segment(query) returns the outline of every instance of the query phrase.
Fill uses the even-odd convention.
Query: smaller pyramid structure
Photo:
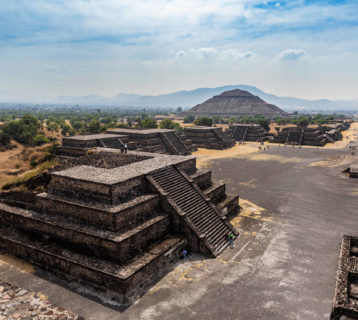
[[[284,117],[288,116],[289,114],[278,107],[272,104],[267,103],[258,97],[246,91],[238,89],[226,91],[202,103],[197,105],[185,113],[186,115],[191,114],[197,116],[206,116],[213,117],[211,116],[232,117],[261,115],[269,118],[275,118],[279,116]]]

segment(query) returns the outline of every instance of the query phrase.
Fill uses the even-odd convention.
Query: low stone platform
[[[231,124],[229,127],[228,132],[232,132],[231,133],[235,140],[240,142],[249,141],[262,141],[266,140],[268,136],[266,131],[260,126],[256,124]]]
[[[190,145],[185,144],[190,142],[181,139],[179,134],[175,130],[163,129],[127,129],[117,128],[115,129],[110,129],[106,132],[111,135],[116,134],[122,136],[126,136],[128,140],[128,147],[130,150],[134,150],[154,153],[158,153],[176,155],[187,155],[191,154]]]
[[[348,122],[341,122],[343,123],[338,123],[322,126],[315,128],[310,128],[290,127],[284,128],[276,134],[270,142],[277,143],[299,145],[324,146],[327,143],[334,143],[334,142],[342,139],[341,131],[349,129],[350,123]]]
[[[276,134],[270,142],[274,143],[278,143],[290,145],[304,145],[319,146],[323,146],[328,142],[322,130],[318,128],[313,129],[311,128],[288,127],[284,128]]]
[[[94,135],[80,135],[69,137],[64,137],[62,141],[62,145],[58,148],[57,153],[58,156],[64,156],[77,157],[85,155],[91,148],[98,147],[102,147],[119,149],[123,148],[126,143],[128,143],[128,140],[126,136],[121,136],[113,134],[96,134]]]
[[[228,132],[224,132],[221,128],[217,127],[195,126],[197,127],[188,127],[184,128],[183,133],[186,139],[189,139],[195,146],[199,148],[214,149],[222,150],[223,149],[229,148],[235,145],[235,141],[233,138],[232,134]]]
[[[181,156],[133,151],[125,153],[109,148],[94,148],[89,155],[63,161],[51,173],[50,181],[45,192],[29,197],[29,203],[18,203],[0,199],[0,249],[30,261],[65,277],[71,276],[78,280],[109,289],[117,293],[116,299],[126,303],[130,297],[143,294],[179,257],[183,248],[211,256],[217,256],[228,246],[227,233],[233,233],[235,239],[238,233],[229,222],[227,213],[235,211],[238,207],[238,198],[226,195],[224,183],[212,183],[210,171],[201,171],[196,168],[196,158],[192,156]]]
[[[344,235],[342,239],[338,266],[337,279],[331,315],[331,319],[337,320],[344,316],[358,318],[358,237],[352,236]]]

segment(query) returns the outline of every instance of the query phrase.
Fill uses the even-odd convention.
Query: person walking
[[[182,252],[183,258],[184,259],[186,259],[188,256],[188,251],[185,249],[184,248]]]
[[[235,247],[233,242],[234,238],[234,236],[232,232],[230,232],[227,237],[228,237],[229,245],[232,250],[234,247]]]
[[[124,152],[127,153],[128,149],[128,147],[126,143],[124,146]]]

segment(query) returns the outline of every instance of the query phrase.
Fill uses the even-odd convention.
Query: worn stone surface
[[[12,285],[11,284],[0,279],[0,319],[3,320],[7,319],[10,320],[20,319],[25,320],[55,320],[84,320],[85,318],[78,316],[62,307],[54,305],[42,297],[42,295],[35,292],[30,292]]]
[[[110,289],[117,293],[116,299],[124,303],[146,292],[153,282],[157,281],[163,272],[178,259],[183,248],[187,247],[203,253],[217,255],[228,245],[226,234],[232,230],[236,238],[237,232],[226,219],[222,219],[222,213],[203,192],[207,192],[215,201],[226,197],[224,184],[211,188],[211,173],[204,174],[200,186],[196,185],[190,175],[197,178],[195,165],[196,159],[192,156],[155,155],[141,152],[130,152],[122,154],[111,148],[92,150],[93,154],[63,163],[64,170],[52,172],[47,192],[36,195],[36,204],[32,203],[30,208],[26,205],[21,207],[0,203],[0,249],[51,270],[62,276],[71,276],[78,281],[84,281],[96,286],[102,290]],[[155,181],[160,181],[169,191],[163,193],[161,188]],[[201,206],[200,210],[194,210],[199,202]],[[188,199],[196,199],[192,204]]]
[[[268,103],[246,91],[238,89],[227,91],[219,95],[215,96],[185,112],[185,114],[192,114],[198,116],[219,116],[224,117],[237,116],[249,116],[262,115],[269,118],[274,118],[278,116],[286,116],[289,114],[276,106]]]
[[[188,127],[184,128],[183,133],[185,138],[190,140],[196,147],[211,149],[218,149],[220,150],[232,147],[235,143],[232,133],[228,131],[223,131],[222,128],[216,127],[194,126],[196,127]]]

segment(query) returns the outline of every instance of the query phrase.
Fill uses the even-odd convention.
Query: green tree
[[[73,121],[75,122],[71,123],[73,128],[77,131],[79,131],[82,127],[82,122],[77,120],[78,121]]]
[[[160,128],[163,129],[171,129],[181,131],[182,129],[182,128],[179,123],[177,123],[173,121],[170,119],[165,119],[160,122]]]
[[[35,136],[32,141],[35,146],[39,146],[47,143],[50,141],[43,135],[39,134]]]
[[[143,128],[157,128],[158,126],[155,120],[151,118],[147,118],[144,120],[140,121],[140,127]]]
[[[58,132],[60,130],[60,126],[55,122],[51,122],[47,127],[49,131],[56,132]]]
[[[68,132],[72,129],[71,128],[68,124],[64,124],[62,127],[62,135],[66,136]]]
[[[260,126],[264,128],[265,131],[270,131],[270,125],[269,127],[270,121],[270,120],[265,118],[264,119],[260,119],[258,123],[259,123]]]
[[[92,120],[91,121],[88,126],[88,132],[92,134],[96,134],[101,132],[101,125],[99,121],[94,119]]]
[[[10,142],[10,136],[5,133],[2,131],[0,131],[0,145],[8,145]]]
[[[8,122],[3,126],[2,130],[5,135],[6,136],[15,140],[21,143],[27,144],[31,144],[33,139],[37,133],[37,132],[40,127],[40,123],[36,117],[29,115],[25,115],[19,120],[13,120]]]
[[[304,117],[305,118],[302,118],[298,119],[297,124],[298,127],[305,128],[308,126],[309,122],[309,120],[308,119]]]
[[[194,122],[196,125],[201,126],[206,126],[211,127],[213,123],[212,119],[208,117],[201,116],[197,118]]]
[[[193,115],[188,115],[184,118],[183,122],[186,123],[190,123],[194,122],[195,118],[195,116]]]

